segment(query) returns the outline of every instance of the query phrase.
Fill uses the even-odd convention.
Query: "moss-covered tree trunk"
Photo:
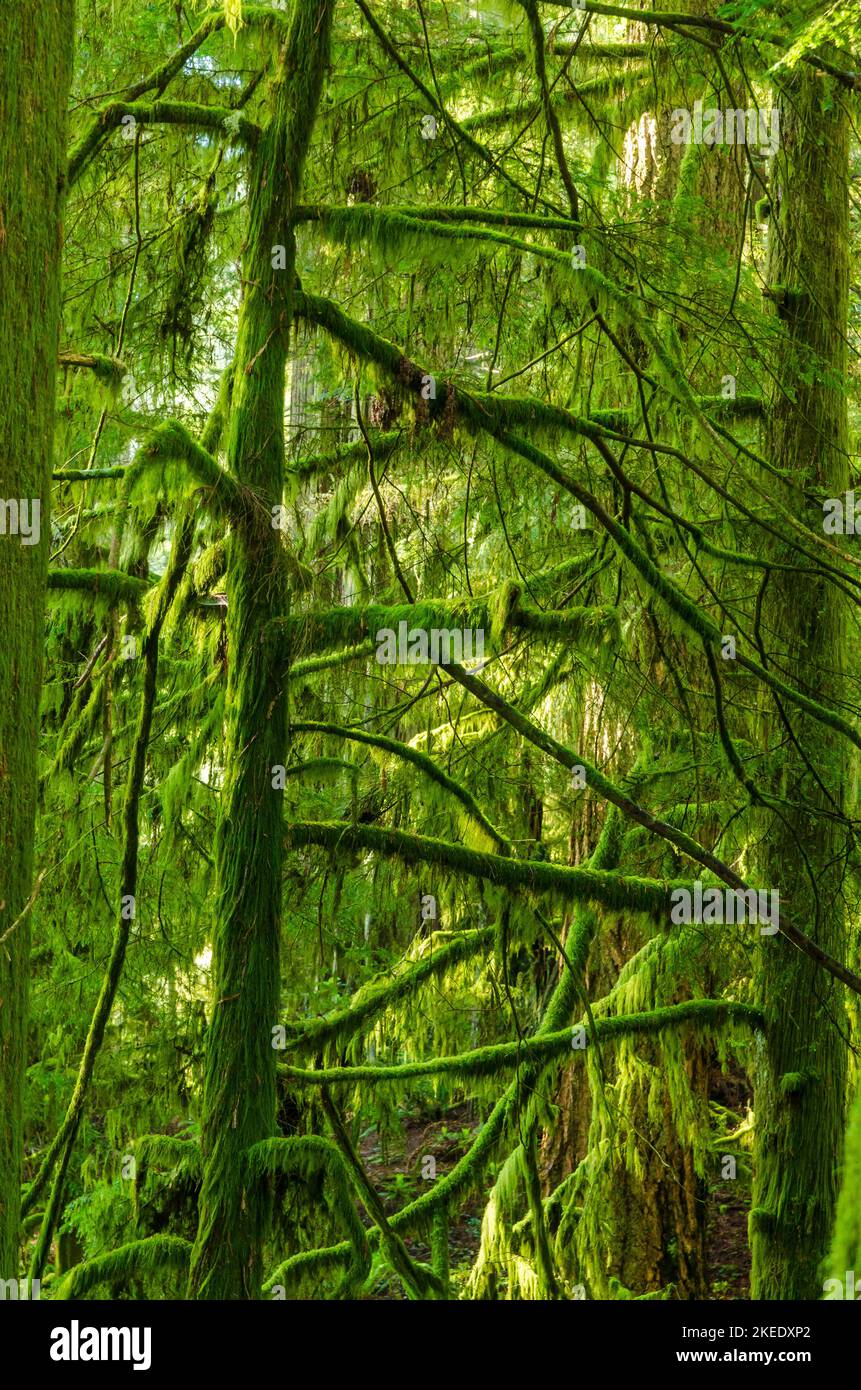
[[[839,497],[847,483],[847,407],[841,384],[846,366],[848,283],[847,119],[842,98],[829,81],[804,71],[788,79],[780,94],[781,132],[771,183],[770,287],[787,333],[772,360],[772,378],[777,384],[768,419],[769,456],[794,482]],[[810,1299],[822,1296],[822,1269],[833,1221],[844,1116],[846,1045],[841,1036],[842,988],[779,935],[760,939],[758,981],[763,1006],[774,1021],[755,1092],[755,1176],[752,1215],[752,1296],[762,1299]],[[846,930],[842,897],[846,844],[841,821],[847,772],[843,739],[796,709],[790,712],[793,738],[773,704],[766,715],[771,745],[782,744],[780,767],[771,790],[783,800],[778,810],[767,810],[757,868],[760,886],[777,888],[794,921],[833,957],[844,959]],[[843,696],[842,666],[846,654],[844,599],[837,590],[808,575],[776,571],[769,577],[763,609],[763,630],[768,631],[784,677],[824,704],[837,704]],[[816,500],[801,508],[798,490],[781,499],[821,535],[822,511]]]
[[[22,1149],[22,1087],[26,1058],[27,981],[30,933],[26,908],[31,891],[37,771],[38,717],[42,674],[43,616],[50,532],[49,515],[61,251],[61,217],[66,149],[66,109],[73,55],[73,0],[20,0],[0,8],[0,418],[0,504],[5,520],[0,532],[0,612],[4,626],[0,646],[0,1113],[0,1278],[18,1275],[18,1239]]]
[[[264,638],[267,623],[287,612],[288,598],[279,532],[271,525],[271,508],[281,501],[283,487],[285,368],[292,316],[295,257],[291,220],[327,62],[332,0],[296,0],[290,27],[275,66],[270,119],[253,157],[249,174],[249,208],[227,453],[230,470],[250,492],[246,516],[234,524],[230,542],[228,577],[228,727],[225,782],[216,850],[218,900],[213,949],[213,1005],[207,1040],[202,1138],[204,1171],[190,1281],[191,1297],[215,1299],[257,1298],[261,1283],[261,1246],[267,1227],[266,1195],[243,1189],[243,1155],[250,1146],[275,1133],[277,1055],[271,1045],[272,1027],[278,1020],[280,984],[279,955],[283,837],[281,796],[272,786],[272,767],[284,761],[287,729],[284,678],[272,674]]]

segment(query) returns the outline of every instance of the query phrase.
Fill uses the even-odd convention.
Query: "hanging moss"
[[[383,1067],[367,1066],[310,1070],[284,1065],[279,1068],[285,1076],[305,1084],[324,1085],[339,1081],[386,1082],[450,1072],[463,1076],[494,1075],[507,1066],[544,1062],[572,1051],[572,1029],[567,1027],[561,1031],[538,1035],[511,1043],[494,1045],[455,1057]],[[724,1026],[728,1022],[745,1023],[749,1028],[764,1029],[764,1015],[753,1006],[728,1001],[703,999],[666,1007],[641,1014],[619,1015],[586,1021],[576,1026],[583,1029],[588,1043],[659,1032],[665,1028],[691,1023],[711,1028]]]
[[[216,514],[239,519],[250,501],[233,478],[220,467],[210,453],[179,421],[168,421],[152,432],[124,473],[125,497],[134,503],[154,487],[165,487],[168,467],[170,471],[168,493],[173,501],[182,498],[182,478],[178,466],[187,470],[187,477],[195,485],[206,489],[209,504]]]
[[[364,1030],[377,1017],[417,990],[423,983],[441,977],[459,962],[473,957],[492,943],[494,927],[460,931],[451,940],[438,933],[428,940],[424,958],[415,963],[407,963],[394,977],[368,981],[355,995],[348,1006],[323,1018],[306,1020],[287,1026],[287,1046],[308,1050],[330,1044],[344,1045],[353,1035]]]
[[[52,1294],[53,1298],[61,1300],[79,1299],[91,1289],[103,1283],[115,1284],[126,1287],[136,1278],[160,1273],[165,1270],[176,1270],[183,1278],[189,1266],[191,1247],[189,1242],[176,1236],[155,1235],[142,1240],[134,1241],[108,1254],[77,1265],[64,1276]]]
[[[272,793],[271,768],[284,763],[287,750],[287,714],[284,685],[268,663],[265,626],[288,612],[287,581],[278,531],[253,516],[233,531],[229,540],[227,628],[229,659],[227,699],[226,772],[216,843],[217,903],[212,962],[213,993],[206,1049],[202,1131],[203,1172],[198,1229],[189,1280],[190,1296],[207,1299],[258,1297],[262,1281],[262,1244],[270,1213],[268,1192],[259,1184],[250,1200],[244,1200],[239,1174],[242,1154],[270,1138],[275,1128],[276,1076],[270,1029],[279,1012],[281,899],[283,852],[281,795]],[[328,61],[332,0],[303,0],[293,8],[275,67],[269,122],[255,147],[248,171],[249,198],[243,269],[245,292],[237,329],[232,399],[227,434],[227,467],[238,483],[259,498],[264,514],[282,501],[284,482],[284,384],[295,272],[295,250],[290,225]],[[276,268],[271,248],[283,244],[288,260]]]
[[[665,921],[669,915],[670,894],[674,887],[687,886],[585,868],[571,868],[538,861],[521,861],[468,849],[461,845],[399,831],[346,823],[294,822],[285,827],[287,843],[292,847],[315,844],[334,850],[369,849],[386,856],[395,856],[408,863],[438,864],[453,873],[482,878],[494,883],[557,894],[563,901],[590,899],[618,909],[649,913]]]
[[[425,775],[459,801],[466,811],[470,819],[483,833],[490,847],[495,846],[499,852],[506,854],[510,853],[508,842],[490,822],[470,792],[460,783],[448,774],[432,759],[412,746],[390,738],[340,726],[310,721],[293,721],[291,727],[294,733],[319,732],[380,749],[416,767]]]
[[[458,606],[442,601],[423,600],[417,604],[356,606],[299,614],[273,622],[268,640],[275,646],[283,643],[284,652],[319,652],[333,646],[342,646],[352,639],[369,636],[376,641],[376,634],[385,629],[397,634],[401,622],[424,633],[427,638],[433,629],[447,634],[440,644],[442,664],[446,666],[453,646],[448,634],[458,635],[463,630],[492,634],[499,646],[507,632],[525,632],[582,644],[596,645],[618,634],[618,616],[615,609],[595,606],[574,606],[559,610],[539,609],[518,597],[500,609],[497,599]]]
[[[341,1155],[332,1143],[318,1135],[291,1139],[271,1138],[252,1147],[244,1158],[245,1182],[253,1188],[275,1175],[309,1184],[322,1177],[322,1196],[334,1220],[349,1233],[352,1255],[336,1297],[345,1296],[356,1291],[364,1281],[370,1269],[370,1254],[366,1234],[353,1204],[349,1178]],[[271,1283],[278,1282],[273,1275]]]

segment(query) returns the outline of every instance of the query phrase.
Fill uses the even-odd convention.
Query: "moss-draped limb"
[[[194,484],[208,490],[207,503],[216,514],[238,520],[244,508],[250,506],[250,499],[232,476],[222,469],[210,452],[179,421],[171,420],[155,429],[137,452],[134,460],[124,471],[124,494],[133,502],[138,492],[146,486],[152,473],[160,470],[163,477],[169,464],[186,470]],[[177,476],[171,476],[170,496],[174,500],[180,495]]]
[[[486,1164],[490,1161],[504,1128],[514,1090],[512,1085],[497,1103],[481,1127],[467,1154],[427,1192],[390,1217],[389,1224],[395,1231],[415,1229],[431,1222],[436,1211],[451,1204],[477,1181]],[[340,1265],[351,1256],[349,1241],[334,1246],[300,1253],[286,1260],[267,1281],[263,1292],[269,1291],[275,1283],[292,1279],[309,1271],[321,1272]],[[379,1243],[379,1232],[376,1228],[369,1237],[372,1248]]]
[[[718,647],[723,637],[717,623],[656,565],[647,552],[593,494],[545,452],[503,426],[495,418],[498,409],[505,409],[504,399],[486,396],[481,399],[451,383],[438,383],[438,392],[444,401],[451,399],[471,428],[487,430],[501,444],[543,472],[589,511],[611,538],[619,551],[675,617],[703,641]],[[327,329],[357,353],[373,361],[417,394],[426,374],[391,343],[346,316],[332,301],[302,294],[297,300],[297,311]],[[836,712],[779,677],[773,670],[738,651],[735,661],[767,686],[861,748],[861,732]],[[616,462],[602,434],[594,433],[589,437],[602,456]],[[688,403],[696,416],[704,418],[690,391]]]
[[[361,440],[338,446],[334,450],[320,454],[300,456],[287,467],[287,475],[302,483],[321,473],[338,470],[343,463],[365,459],[367,454],[367,446],[364,440]],[[372,437],[375,458],[381,460],[390,456],[396,449],[402,437],[401,431],[373,432]]]
[[[653,815],[579,753],[561,744],[493,690],[475,674],[453,664],[445,668],[453,678],[467,689],[483,704],[498,714],[520,733],[569,770],[579,766],[584,768],[587,784],[600,795],[648,830],[673,844],[685,854],[708,869],[734,890],[747,891],[748,885],[734,870],[681,829]],[[856,992],[861,994],[861,977],[826,952],[806,934],[799,930],[786,913],[781,912],[780,933],[836,978],[841,980]],[[335,610],[350,615],[356,610]],[[274,623],[273,630],[277,633],[279,625]]]
[[[419,91],[427,104],[429,110],[435,111],[460,141],[490,169],[524,199],[527,205],[534,206],[536,195],[508,173],[497,156],[492,151],[470,134],[462,122],[458,122],[409,65],[364,0],[354,0],[383,50]],[[540,202],[554,210],[559,211],[541,197]]]
[[[543,1300],[554,1300],[562,1297],[551,1250],[541,1189],[541,1180],[538,1163],[538,1124],[535,1116],[531,1114],[524,1128],[524,1135],[518,1150],[527,1198],[534,1247],[539,1297]]]
[[[526,14],[528,28],[532,41],[532,54],[536,79],[539,87],[546,128],[552,142],[556,165],[556,171],[564,186],[572,219],[579,224],[579,194],[570,171],[558,114],[547,75],[546,50],[546,39],[536,0],[519,0]]]
[[[506,854],[511,853],[509,843],[489,820],[467,788],[445,771],[429,756],[408,744],[384,736],[353,728],[311,721],[291,721],[291,728],[294,733],[320,733],[377,748],[411,764],[458,800],[463,806],[472,820],[497,848],[498,852]]]
[[[749,35],[782,49],[789,48],[793,38],[773,30],[764,35],[761,31],[747,27],[743,21],[730,21],[705,14],[644,10],[583,0],[577,7],[585,13],[625,19],[633,23],[673,29],[684,33],[685,28],[704,29],[719,34],[742,37]],[[861,56],[856,61],[856,70],[848,71],[838,66],[821,52],[804,50],[799,53],[801,61],[832,76],[842,85],[851,91],[861,91]],[[541,0],[542,4],[569,9],[571,0]]]
[[[126,103],[132,103],[149,91],[162,92],[209,37],[225,26],[225,14],[222,7],[204,18],[189,39],[181,45],[151,73],[125,90]],[[68,179],[70,185],[75,182],[112,129],[107,114],[115,103],[109,103],[97,111],[83,133],[69,152]],[[246,4],[243,9],[244,22],[249,24],[286,26],[287,15],[268,6]]]
[[[100,113],[100,138],[121,126],[123,117],[130,117],[142,125],[165,124],[217,131],[229,131],[237,143],[253,146],[260,137],[260,130],[254,123],[235,113],[232,108],[188,102],[159,100],[151,103],[140,101],[112,101]],[[69,179],[72,184],[78,177],[82,164],[89,155],[89,147],[78,145],[69,155]]]
[[[454,1056],[387,1066],[360,1065],[340,1068],[310,1069],[281,1064],[279,1071],[292,1080],[308,1085],[360,1082],[371,1084],[401,1082],[418,1077],[451,1074],[459,1078],[495,1075],[506,1068],[535,1063],[541,1064],[570,1052],[572,1047],[572,1029],[568,1027],[560,1031],[537,1035],[510,1043],[496,1044]],[[750,1005],[722,1000],[693,1000],[644,1013],[585,1019],[579,1025],[590,1044],[639,1035],[652,1035],[666,1028],[692,1024],[702,1027],[722,1027],[729,1023],[739,1023],[762,1032],[766,1026],[762,1010]]]
[[[120,570],[106,569],[69,569],[57,568],[48,571],[47,586],[49,591],[91,594],[111,603],[121,603],[138,604],[153,588],[147,581]]]
[[[101,714],[106,676],[106,672],[102,669],[93,681],[89,690],[86,682],[76,691],[71,705],[58,735],[58,747],[53,761],[40,780],[40,789],[48,784],[55,773],[71,768],[80,751],[90,737]]]
[[[448,1211],[478,1180],[492,1156],[505,1130],[506,1123],[532,1095],[540,1075],[540,1066],[530,1065],[522,1068],[518,1082],[508,1086],[479,1130],[468,1152],[428,1191],[390,1218],[390,1224],[397,1230],[414,1229],[433,1221],[435,1213],[444,1207]],[[538,1033],[544,1034],[561,1029],[570,1019],[578,994],[578,982],[569,969],[560,975],[544,1014]],[[319,1271],[338,1266],[350,1253],[349,1243],[295,1256],[279,1268],[278,1275],[288,1279],[311,1269]],[[617,865],[621,839],[621,819],[616,809],[611,809],[590,862],[590,868],[608,870]],[[597,923],[597,916],[590,907],[579,906],[575,915],[574,941],[569,933],[567,956],[577,971],[581,959],[585,967],[585,954]]]
[[[541,449],[531,447],[518,431],[541,429],[553,433],[566,432],[589,441],[618,478],[621,467],[608,446],[613,442],[674,457],[750,521],[755,521],[777,538],[782,534],[775,526],[756,517],[741,499],[731,494],[693,459],[672,444],[632,436],[635,412],[599,411],[585,417],[533,397],[516,397],[472,390],[437,376],[437,404],[428,411],[431,420],[453,405],[472,430],[486,430],[506,447],[546,473],[593,513],[626,557],[678,617],[702,638],[709,629],[717,642],[716,629],[708,615],[668,580],[621,526],[609,527],[604,520],[609,515],[585,489],[577,490],[575,480]],[[376,364],[417,396],[429,372],[409,359],[398,347],[346,316],[333,302],[319,296],[297,296],[297,312],[323,327],[358,355]],[[793,549],[839,580],[846,577],[843,570],[822,557],[834,548],[817,531],[804,528],[788,508],[777,506],[779,518],[797,534]],[[679,387],[682,399],[677,398],[714,439],[718,436],[745,453],[744,446],[712,419],[736,404],[696,395]],[[674,518],[695,536],[698,545],[716,558],[765,569],[786,567],[774,561],[712,545],[702,528],[685,518]],[[744,664],[762,680],[769,680],[765,669],[745,657]],[[377,209],[333,209],[349,218],[356,211],[367,220]],[[771,506],[775,499],[754,485],[759,496]],[[768,467],[766,461],[750,455],[758,467]],[[843,554],[844,563],[856,563],[850,554]],[[635,318],[636,331],[646,331]],[[660,505],[641,491],[651,505]],[[742,408],[741,417],[752,412]]]
[[[100,1283],[123,1284],[127,1286],[132,1279],[158,1273],[163,1270],[172,1269],[184,1274],[188,1267],[191,1253],[191,1244],[186,1240],[172,1235],[155,1235],[129,1243],[111,1252],[75,1266],[64,1275],[52,1291],[52,1298],[60,1300],[76,1300]]]
[[[450,1286],[449,1221],[448,1209],[445,1203],[440,1203],[434,1211],[431,1228],[431,1246],[433,1271],[440,1283],[443,1297],[448,1299]]]
[[[372,641],[367,641],[321,655],[292,662],[287,673],[290,680],[298,680],[321,670],[328,669],[373,655],[377,644]]]
[[[670,892],[674,886],[691,886],[582,867],[573,868],[536,860],[519,860],[469,849],[463,845],[397,830],[343,822],[290,822],[284,831],[289,847],[316,845],[333,850],[368,850],[386,857],[396,857],[405,863],[436,864],[452,873],[481,878],[493,883],[538,892],[551,892],[568,901],[591,900],[616,909],[650,914],[659,920],[669,920]]]
[[[116,465],[90,469],[63,469],[53,472],[52,481],[77,482],[87,482],[101,480],[121,478],[127,471],[128,465]]]
[[[489,633],[497,626],[498,611],[490,603],[474,602],[462,605],[442,600],[423,600],[416,604],[352,606],[300,613],[272,622],[269,635],[273,642],[283,642],[285,651],[319,652],[349,644],[357,645],[359,639],[371,637],[386,627],[396,632],[401,621],[429,633],[431,629],[448,632],[466,628]],[[542,609],[517,597],[504,608],[502,629],[563,639],[567,642],[595,645],[618,630],[618,616],[615,608],[577,605],[558,610]]]
[[[320,226],[324,233],[349,245],[411,246],[417,253],[434,237],[455,242],[475,242],[510,249],[551,261],[562,269],[570,269],[570,255],[535,242],[528,242],[503,231],[491,230],[495,226],[548,227],[552,229],[577,231],[578,226],[565,219],[545,218],[540,224],[536,218],[524,214],[518,223],[509,215],[488,213],[456,220],[450,209],[448,217],[438,220],[432,217],[429,210],[398,209],[368,205],[338,206],[321,204],[300,209],[302,221]],[[465,214],[479,212],[474,209],[457,209]]]
[[[685,832],[663,819],[654,816],[637,802],[624,788],[618,786],[578,753],[561,744],[473,674],[461,667],[451,666],[446,670],[482,703],[496,712],[532,743],[567,768],[584,767],[587,785],[646,829],[673,844],[686,855],[710,870],[720,880],[735,890],[748,891],[749,885],[727,864]],[[781,908],[779,928],[781,934],[814,962],[861,995],[861,977],[822,948],[820,944],[799,928]]]
[[[308,1184],[318,1184],[320,1194],[332,1217],[347,1231],[351,1256],[342,1284],[335,1296],[339,1297],[356,1291],[366,1278],[370,1268],[370,1255],[366,1233],[360,1221],[353,1202],[350,1180],[343,1156],[332,1142],[320,1136],[311,1135],[291,1138],[272,1137],[253,1146],[243,1158],[243,1181],[249,1189],[257,1188],[276,1175]]]
[[[126,373],[126,364],[118,358],[102,353],[83,353],[68,349],[60,352],[57,358],[59,367],[89,370],[103,383],[114,390],[118,387]]]
[[[323,1017],[301,1021],[287,1026],[287,1047],[307,1050],[336,1042],[345,1043],[398,1001],[405,998],[428,981],[444,974],[449,968],[492,946],[495,928],[489,926],[456,932],[449,940],[437,942],[438,933],[427,939],[427,949],[422,959],[412,963],[402,961],[398,968],[403,971],[388,978],[371,980],[354,996],[349,1005]]]
[[[189,1280],[190,1296],[208,1299],[258,1298],[262,1280],[262,1248],[271,1213],[267,1194],[261,1187],[249,1201],[240,1179],[241,1155],[274,1134],[276,1111],[276,1071],[270,1029],[279,1012],[281,903],[283,858],[282,795],[272,790],[271,767],[283,762],[288,744],[286,681],[272,667],[264,639],[266,624],[288,610],[287,570],[280,534],[255,513],[232,530],[228,545],[228,666],[226,764],[215,850],[217,895],[212,964],[212,1002],[206,1043],[202,1129],[203,1172],[197,1233]],[[333,0],[295,0],[274,66],[269,120],[251,155],[247,174],[248,206],[242,271],[243,292],[236,337],[234,383],[227,439],[227,466],[240,485],[251,490],[264,508],[281,504],[285,483],[284,438],[285,368],[294,312],[295,244],[291,224],[328,61]],[[271,256],[276,244],[285,248],[284,264]]]
[[[861,1270],[861,1089],[852,1108],[846,1133],[842,1167],[842,1177],[827,1269],[829,1277],[839,1281],[845,1298],[850,1296],[845,1287],[847,1272]]]
[[[614,42],[582,42],[578,39],[572,40],[553,39],[552,43],[547,39],[547,57],[558,57],[577,56],[578,64],[612,60],[614,65],[622,61],[638,61],[649,56],[650,49],[644,43]],[[511,67],[521,65],[525,56],[525,49],[508,42],[500,52],[489,45],[488,50],[479,57],[457,68],[448,81],[459,88],[474,79],[492,80]]]
[[[488,226],[509,226],[527,229],[570,232],[576,230],[576,224],[569,218],[479,207],[422,206],[418,205],[388,205],[384,208],[369,206],[360,210],[344,205],[313,204],[297,206],[294,215],[294,223],[320,222],[325,223],[330,220],[334,226],[339,213],[351,214],[358,211],[364,228],[375,217],[381,218],[408,219],[414,222],[434,222],[440,224],[484,224]]]
[[[573,270],[569,254],[486,229],[428,224],[417,225],[406,216],[388,218],[390,236],[401,227],[401,234],[420,244],[420,233],[430,231],[443,238],[491,240],[554,263],[593,310],[602,303],[608,303],[651,350],[659,380],[669,397],[701,426],[710,440],[720,442],[675,358],[674,353],[655,328],[646,310],[637,307],[629,291],[589,264]],[[327,297],[302,293],[296,297],[296,312],[326,329],[362,357],[375,362],[418,394],[428,373],[409,360],[397,346],[352,319]],[[469,391],[437,378],[436,414],[453,402],[472,428],[502,427],[505,409],[513,414],[523,409],[521,403],[503,396]],[[370,231],[387,227],[386,210],[341,208],[320,216],[333,231],[342,234],[363,222]],[[531,401],[532,414],[569,427],[595,441],[607,433],[602,427],[552,406]]]

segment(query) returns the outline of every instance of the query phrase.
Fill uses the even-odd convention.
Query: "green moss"
[[[356,1292],[366,1278],[370,1268],[370,1254],[366,1234],[354,1206],[348,1173],[340,1153],[330,1141],[318,1136],[307,1136],[299,1138],[271,1138],[252,1147],[245,1156],[244,1181],[252,1189],[274,1175],[315,1186],[334,1219],[348,1232],[352,1253],[342,1283],[334,1297],[340,1297]],[[279,1280],[277,1272],[266,1283],[269,1291]],[[316,1181],[322,1178],[322,1188]]]
[[[3,1120],[0,1130],[0,1279],[16,1277],[19,1271],[19,1196],[22,1168],[22,1086],[26,1071],[30,922],[27,904],[31,896],[44,638],[45,589],[51,533],[50,497],[60,302],[60,267],[66,155],[66,109],[73,64],[73,4],[64,1],[23,11],[19,6],[0,6],[0,86],[4,95],[0,131],[0,418],[3,422],[3,495],[40,501],[39,539],[27,547],[0,540],[0,611],[4,615],[0,655],[0,1074]]]
[[[525,861],[479,852],[451,842],[389,829],[335,822],[292,822],[285,829],[287,843],[292,847],[314,844],[333,850],[366,849],[385,856],[394,856],[407,863],[437,864],[452,873],[481,878],[496,884],[555,894],[563,901],[591,900],[617,909],[648,913],[660,920],[669,920],[670,893],[674,887],[688,886],[583,867],[572,868],[535,860]]]
[[[95,569],[55,569],[48,572],[47,585],[49,592],[78,593],[91,595],[112,606],[124,603],[136,604],[151,591],[151,586],[147,581],[119,570]]]
[[[861,1270],[861,1092],[859,1092],[851,1111],[845,1139],[840,1190],[827,1267],[829,1276],[844,1283],[847,1272]]]
[[[288,732],[285,684],[268,663],[266,624],[287,614],[289,599],[280,537],[269,523],[270,508],[281,503],[284,489],[284,401],[286,355],[293,314],[295,247],[290,227],[328,61],[332,0],[302,0],[293,7],[274,66],[269,121],[254,148],[247,173],[248,207],[242,275],[245,288],[237,329],[231,405],[226,442],[228,470],[239,485],[253,494],[260,509],[241,519],[228,539],[227,636],[229,654],[225,778],[215,847],[217,898],[212,964],[213,997],[206,1046],[202,1131],[203,1172],[197,1233],[189,1280],[189,1296],[206,1299],[257,1298],[262,1282],[262,1247],[270,1216],[269,1195],[261,1183],[246,1200],[239,1175],[242,1154],[270,1138],[275,1130],[276,1070],[269,1029],[279,1013],[282,868],[282,796],[272,791],[270,769],[288,759]],[[285,245],[287,266],[275,268],[272,246]]]
[[[511,1043],[493,1045],[457,1056],[389,1066],[355,1066],[347,1068],[305,1069],[284,1064],[279,1068],[285,1076],[308,1085],[326,1085],[337,1082],[384,1083],[450,1072],[463,1078],[499,1074],[504,1068],[545,1062],[572,1052],[572,1029],[568,1027],[560,1031],[540,1034]],[[576,1026],[584,1029],[587,1044],[658,1033],[665,1029],[688,1024],[707,1029],[723,1028],[728,1023],[742,1024],[761,1031],[765,1027],[763,1014],[753,1006],[721,1000],[695,1000],[650,1011],[646,1013],[587,1019]]]
[[[95,1286],[104,1283],[117,1284],[128,1288],[132,1280],[144,1275],[158,1273],[166,1269],[176,1270],[181,1277],[187,1272],[191,1253],[190,1242],[175,1236],[155,1235],[142,1240],[132,1242],[108,1254],[77,1265],[64,1276],[53,1292],[53,1298],[61,1300],[77,1300]]]

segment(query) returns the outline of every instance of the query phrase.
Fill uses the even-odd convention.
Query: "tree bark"
[[[25,1069],[30,932],[29,909],[33,868],[39,710],[42,676],[43,619],[50,532],[50,492],[60,294],[61,220],[66,149],[66,108],[73,59],[73,0],[22,0],[0,7],[0,89],[5,103],[0,114],[0,418],[3,428],[0,462],[0,502],[25,503],[30,537],[4,524],[0,540],[0,611],[4,619],[0,649],[0,1112],[0,1278],[18,1274],[20,1193],[22,1170],[22,1088]],[[33,524],[38,503],[38,541]]]
[[[772,357],[775,391],[768,419],[768,456],[793,481],[838,497],[847,485],[847,403],[844,391],[848,313],[848,121],[840,94],[829,80],[804,71],[787,78],[780,89],[780,150],[772,170],[769,282],[785,331]],[[821,1262],[828,1248],[837,1192],[837,1168],[843,1136],[846,1046],[840,1035],[843,989],[780,935],[761,937],[757,983],[761,1004],[775,1023],[758,1074],[755,1097],[755,1177],[751,1217],[753,1298],[797,1300],[822,1297]],[[846,931],[842,894],[847,846],[843,815],[848,771],[844,739],[805,714],[791,711],[792,739],[773,704],[765,714],[771,746],[783,740],[783,754],[771,791],[786,802],[767,812],[758,867],[760,886],[777,888],[798,925],[835,958],[845,959]],[[844,694],[845,602],[839,591],[821,581],[775,570],[770,577],[763,606],[763,628],[770,633],[782,674],[825,705],[838,705]],[[812,502],[805,517],[812,530],[822,532],[822,508]],[[798,511],[798,491],[789,502]]]
[[[276,1060],[271,1031],[279,1019],[281,896],[283,849],[282,798],[272,785],[272,766],[285,762],[287,738],[286,677],[280,669],[275,675],[264,638],[266,624],[288,612],[288,596],[281,542],[269,509],[282,503],[284,473],[285,368],[293,310],[295,247],[291,223],[328,56],[332,0],[296,0],[290,28],[276,64],[271,118],[254,153],[249,174],[249,207],[227,452],[230,471],[250,492],[246,517],[235,524],[229,541],[228,592],[228,663],[226,773],[216,847],[217,901],[212,963],[214,996],[206,1047],[202,1143],[204,1171],[199,1208],[199,1224],[190,1273],[190,1296],[201,1299],[257,1299],[261,1284],[261,1248],[269,1220],[266,1191],[243,1189],[244,1152],[276,1132]]]

